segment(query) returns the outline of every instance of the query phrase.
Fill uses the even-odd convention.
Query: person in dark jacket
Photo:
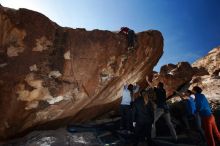
[[[152,146],[151,131],[152,124],[154,120],[154,108],[155,106],[152,99],[155,97],[155,94],[153,89],[149,89],[147,90],[142,90],[141,92],[141,96],[139,97],[135,100],[133,109],[132,113],[132,117],[134,129],[134,146],[137,146],[139,142],[145,138],[146,136],[148,146]]]
[[[215,136],[219,143],[220,141],[220,133],[216,125],[215,119],[211,111],[211,109],[207,99],[203,93],[202,95],[202,89],[200,87],[196,86],[192,88],[195,96],[196,110],[199,114],[201,118],[202,122],[202,126],[205,132],[205,134],[208,146],[216,146],[214,136]]]
[[[166,122],[166,123],[169,128],[169,129],[174,141],[177,141],[177,136],[176,131],[171,121],[171,118],[168,105],[166,102],[166,92],[164,88],[164,84],[160,82],[158,83],[157,87],[153,87],[153,86],[149,81],[147,76],[146,79],[146,80],[148,84],[149,85],[153,88],[154,88],[156,95],[156,103],[157,107],[155,111],[154,112],[154,121],[152,127],[152,134],[151,132],[152,138],[155,138],[156,136],[156,123],[160,117],[163,117]]]
[[[127,27],[121,27],[120,33],[126,35],[127,36],[128,44],[128,50],[134,50],[134,45],[136,37],[134,30],[132,30]]]

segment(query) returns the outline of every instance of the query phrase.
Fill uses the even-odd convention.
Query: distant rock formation
[[[193,80],[192,79],[190,88],[191,88],[196,85],[197,85],[203,88],[203,92],[207,97],[208,98],[213,101],[219,101],[220,97],[220,47],[217,47],[212,50],[204,57],[198,60],[194,63],[191,65],[194,67],[203,68],[207,70],[209,74],[207,76],[207,74],[202,76],[194,75]],[[220,102],[219,103],[220,105]]]
[[[192,67],[189,63],[185,62],[181,62],[176,65],[170,64],[162,66],[160,72],[158,73],[154,73],[153,82],[154,85],[157,85],[158,82],[162,82],[165,84],[165,88],[167,92],[167,96],[168,96],[172,95],[173,91],[177,90],[181,90],[183,91],[187,89],[191,89],[196,85],[200,86],[203,90],[203,92],[210,101],[212,104],[213,108],[216,108],[216,104],[220,106],[219,98],[220,100],[220,89],[219,91],[220,85],[220,47],[217,47],[212,50],[204,57],[198,60],[192,64]]]
[[[194,67],[200,68],[204,68],[208,71],[209,75],[219,76],[220,68],[220,47],[217,47],[215,48],[209,52],[206,56],[198,60],[191,65]]]
[[[163,53],[163,39],[162,35],[159,31],[153,30],[137,33],[137,40],[138,46],[134,52],[128,53],[126,48],[127,44],[126,38],[119,34],[108,31],[95,30],[91,31],[87,31],[84,29],[74,29],[61,27],[56,24],[40,13],[25,9],[14,10],[0,6],[0,112],[0,137],[1,139],[10,137],[33,127],[53,121],[57,121],[57,125],[72,121],[79,122],[89,120],[110,110],[116,106],[115,101],[118,101],[121,95],[121,89],[125,82],[131,83],[138,82],[151,72]]]

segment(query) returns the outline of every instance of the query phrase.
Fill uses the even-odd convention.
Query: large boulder
[[[174,90],[184,91],[188,89],[193,90],[191,89],[195,86],[199,86],[203,89],[203,93],[208,99],[210,103],[213,110],[215,111],[215,110],[220,108],[220,101],[219,103],[220,95],[220,89],[219,91],[220,83],[220,48],[218,47],[217,47],[212,50],[205,56],[196,61],[191,65],[189,63],[183,62],[176,64],[178,65],[169,64],[162,66],[159,73],[153,73],[153,82],[156,86],[158,82],[162,82],[165,84],[165,88],[167,92],[167,96],[174,97],[171,102],[175,102],[180,100],[180,98],[174,98],[177,96],[169,96],[172,95]]]
[[[194,74],[194,70],[188,62],[180,62],[176,65],[172,64],[169,64],[162,66],[159,73],[154,73],[152,82],[155,86],[160,82],[164,83],[164,86],[167,93],[167,96],[169,96],[173,94],[173,92],[188,82],[190,82]]]
[[[183,91],[187,89],[192,89],[194,85],[195,86],[197,85],[203,88],[203,92],[207,97],[210,100],[215,101],[219,100],[220,96],[219,90],[218,89],[220,86],[220,54],[220,48],[218,47],[217,47],[212,50],[205,56],[201,58],[196,61],[191,65],[189,63],[185,62],[181,62],[176,65],[172,64],[169,64],[162,66],[159,73],[154,73],[153,76],[153,82],[156,86],[158,82],[162,82],[165,84],[165,88],[167,91],[167,96],[173,95],[172,94],[174,90],[181,90]]]
[[[3,139],[17,134],[33,127],[53,121],[59,121],[55,125],[64,124],[71,121],[80,122],[86,121],[98,116],[110,110],[114,107],[118,106],[122,86],[126,83],[131,83],[138,82],[151,72],[163,53],[163,39],[162,35],[159,31],[153,30],[137,33],[137,46],[135,51],[131,52],[127,52],[127,40],[119,34],[108,31],[95,30],[91,31],[87,31],[84,29],[78,29],[64,28],[59,26],[40,13],[24,9],[15,10],[0,6],[0,112],[0,138]]]

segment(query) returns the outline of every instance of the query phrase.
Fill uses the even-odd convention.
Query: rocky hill
[[[220,68],[220,47],[215,47],[217,48],[212,49],[206,56],[198,60],[191,65],[194,67],[200,68],[204,68],[208,71],[209,75],[218,76],[219,76]]]
[[[119,106],[113,102],[120,100],[121,90],[124,83],[132,83],[141,81],[146,75],[150,73],[159,60],[163,53],[163,39],[162,35],[159,31],[153,30],[137,33],[137,46],[135,52],[127,52],[127,42],[125,37],[119,34],[108,31],[95,30],[91,31],[87,31],[84,29],[75,29],[60,27],[45,16],[37,12],[25,9],[14,10],[0,6],[0,112],[0,139],[4,139],[46,123],[51,123],[50,126],[56,126],[70,122],[70,121],[79,122],[87,121],[108,111]]]

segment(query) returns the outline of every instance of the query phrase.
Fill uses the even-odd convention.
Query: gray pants
[[[171,121],[171,117],[169,112],[165,112],[164,109],[160,108],[157,108],[154,112],[154,122],[153,122],[151,134],[152,138],[155,138],[156,136],[156,123],[161,116],[163,116],[164,120],[165,118],[166,123],[168,126],[171,134],[174,139],[177,140],[177,135],[174,127]]]

